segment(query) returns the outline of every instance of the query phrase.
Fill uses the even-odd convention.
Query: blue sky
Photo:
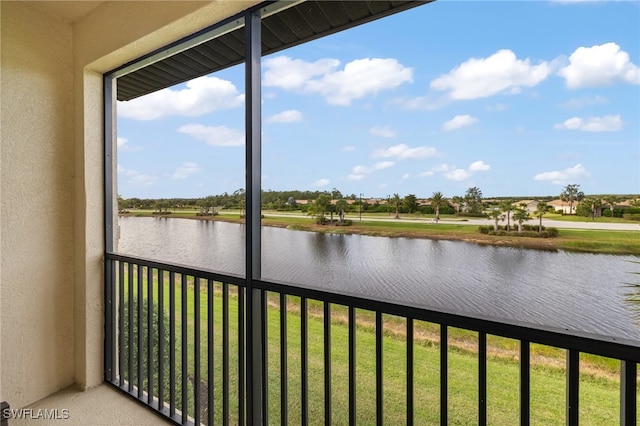
[[[578,184],[586,194],[640,194],[640,1],[463,1],[441,0],[262,58],[263,105],[263,190],[339,190],[346,194],[382,197],[396,193],[427,197],[439,190],[447,197],[464,194],[468,187],[478,186],[486,197],[558,195],[567,184]],[[244,187],[244,67],[238,66],[130,101],[118,103],[118,193],[127,198],[198,197],[232,191]]]

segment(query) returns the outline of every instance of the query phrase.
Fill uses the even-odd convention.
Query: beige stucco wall
[[[1,140],[2,162],[0,167],[1,205],[0,301],[1,335],[0,369],[2,398],[14,401],[19,405],[28,403],[73,382],[73,288],[74,284],[73,251],[73,121],[73,87],[72,26],[64,21],[47,16],[21,3],[2,1],[2,40],[0,88],[1,94]]]
[[[84,388],[95,386],[102,381],[103,320],[103,148],[102,73],[245,9],[258,1],[221,1],[105,2],[75,22],[51,14],[51,9],[40,9],[37,2],[1,2],[2,55],[1,59],[0,202],[1,263],[0,268],[0,399],[9,401],[14,408],[24,406],[72,383]]]

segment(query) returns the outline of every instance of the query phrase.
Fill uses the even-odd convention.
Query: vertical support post
[[[112,124],[114,91],[113,86],[113,80],[108,76],[103,77],[104,123],[104,177],[105,181],[104,198],[105,204],[104,208],[105,226],[104,230],[105,246],[105,253],[113,252],[113,146],[113,128]],[[116,319],[115,310],[115,287],[114,283],[115,275],[113,260],[106,260],[104,281],[105,313],[104,331],[105,335],[104,350],[104,380],[113,381],[113,369],[115,365],[115,323]]]
[[[247,328],[246,340],[247,358],[247,424],[260,425],[267,417],[262,398],[263,358],[262,347],[262,337],[261,290],[254,288],[253,281],[261,279],[261,55],[261,20],[259,11],[246,11],[245,18],[245,134],[246,139],[245,152],[246,184],[246,239],[245,243],[246,253]]]

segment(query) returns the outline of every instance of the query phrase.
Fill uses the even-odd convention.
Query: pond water
[[[378,299],[456,312],[631,339],[640,343],[640,322],[634,318],[634,307],[625,302],[625,295],[630,291],[626,283],[640,281],[632,272],[640,270],[639,257],[544,251],[478,245],[470,243],[420,239],[373,237],[354,235],[336,235],[262,227],[262,277],[266,280],[273,280]],[[214,270],[244,276],[244,225],[229,223],[180,219],[119,217],[120,230],[119,253]]]

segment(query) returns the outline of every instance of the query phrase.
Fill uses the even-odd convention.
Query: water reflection
[[[640,329],[635,325],[634,316],[640,315],[640,308],[632,312],[629,306],[640,307],[639,288],[634,288],[633,296],[627,295],[629,289],[621,284],[629,281],[627,262],[638,262],[638,257],[538,251],[514,248],[483,246],[468,243],[401,238],[370,237],[359,235],[325,234],[266,227],[262,230],[262,275],[264,279],[291,283],[377,299],[503,319],[626,338],[640,342]],[[122,218],[120,249],[122,253],[243,275],[244,271],[244,226],[227,223],[176,219]]]

